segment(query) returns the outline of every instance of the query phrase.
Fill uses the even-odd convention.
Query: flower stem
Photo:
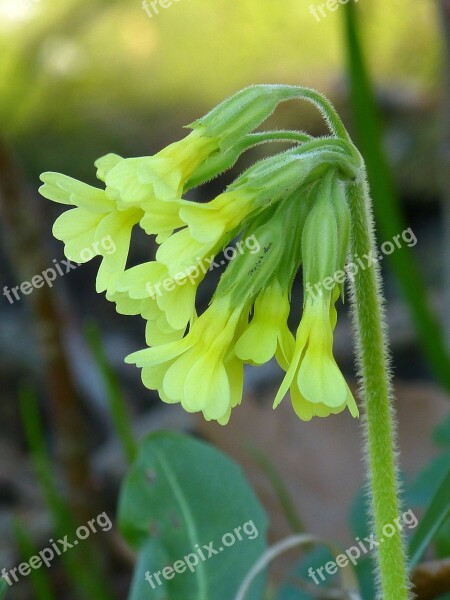
[[[392,395],[385,334],[383,300],[378,264],[374,263],[371,268],[360,269],[353,279],[353,292],[354,314],[358,346],[357,359],[365,397],[365,416],[364,423],[367,447],[374,529],[378,544],[377,551],[379,598],[387,600],[408,600],[409,588],[405,553],[399,523],[398,481],[396,464],[394,411],[391,403]],[[348,186],[348,197],[352,220],[352,253],[354,257],[379,256],[375,244],[374,229],[368,185],[364,177],[363,181]]]

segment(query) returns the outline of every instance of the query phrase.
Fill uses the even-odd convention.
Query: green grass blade
[[[93,322],[86,324],[85,331],[85,336],[98,368],[101,374],[106,389],[113,422],[115,427],[125,455],[130,465],[136,457],[137,450],[137,446],[135,441],[129,416],[126,407],[125,399],[116,376],[108,361],[101,338],[100,332],[97,326]]]
[[[354,123],[357,136],[357,144],[365,160],[374,203],[376,220],[383,238],[389,240],[407,228],[400,206],[390,169],[382,150],[382,129],[381,120],[376,104],[372,86],[362,51],[357,24],[357,12],[354,3],[350,2],[345,8],[345,35],[350,83],[350,93]],[[442,329],[437,319],[429,307],[426,295],[424,282],[409,247],[405,247],[391,254],[388,258],[410,309],[423,350],[436,376],[446,388],[450,391],[450,358],[446,349]]]
[[[305,532],[305,528],[295,506],[291,495],[277,468],[274,464],[260,449],[253,447],[249,447],[249,452],[260,467],[267,477],[275,493],[286,519],[290,526],[293,533],[299,534]]]
[[[44,567],[36,569],[32,569],[29,576],[32,584],[36,600],[57,600],[52,590],[51,584]],[[14,528],[15,536],[19,550],[23,560],[28,562],[30,557],[38,555],[38,551],[25,529],[18,519],[14,519]]]
[[[411,540],[409,545],[410,563],[410,569],[414,568],[417,564],[428,546],[440,528],[450,516],[450,465],[447,473],[443,478],[438,488],[429,503]]]
[[[77,526],[71,512],[59,494],[53,476],[53,467],[47,451],[36,394],[33,390],[24,386],[19,393],[19,397],[23,422],[25,433],[38,479],[43,491],[46,502],[53,519],[56,534],[62,538],[66,535],[74,537]],[[109,590],[109,585],[96,565],[96,561],[87,541],[83,544],[69,550],[60,556],[74,589],[79,590],[79,597],[88,599],[95,598],[95,600],[112,600]]]

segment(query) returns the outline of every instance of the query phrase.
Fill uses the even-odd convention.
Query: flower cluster
[[[146,320],[146,348],[127,357],[126,361],[142,368],[142,381],[147,388],[158,391],[162,401],[181,404],[187,412],[202,412],[205,418],[225,424],[242,397],[244,364],[261,365],[275,357],[286,374],[273,405],[277,406],[289,390],[295,413],[303,420],[338,413],[348,407],[353,417],[358,415],[357,405],[333,356],[333,332],[336,322],[335,302],[343,295],[343,284],[336,282],[318,297],[307,290],[344,267],[350,245],[350,220],[345,188],[360,176],[359,157],[331,106],[317,92],[291,86],[254,86],[239,92],[191,125],[191,133],[152,156],[126,159],[110,154],[96,161],[97,177],[104,185],[99,189],[57,173],[43,173],[40,191],[47,199],[73,207],[56,220],[52,233],[64,243],[67,258],[82,263],[85,247],[101,248],[97,242],[107,235],[113,239],[117,251],[102,255],[96,285],[123,315],[140,315]],[[301,97],[314,103],[323,113],[331,129],[331,136],[315,139],[300,132],[284,131],[252,133],[281,101]],[[266,141],[291,142],[292,149],[264,158],[241,174],[223,193],[205,204],[184,199],[185,192],[231,167],[245,149]],[[253,236],[258,242],[258,252],[246,248],[228,265],[206,310],[199,316],[196,310],[196,292],[206,273],[197,266],[240,237]],[[158,248],[154,261],[126,268],[132,231],[136,225],[155,237]],[[295,338],[288,326],[292,283],[301,266],[305,277],[303,313]]]

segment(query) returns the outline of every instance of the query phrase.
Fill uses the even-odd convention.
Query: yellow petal
[[[248,328],[239,339],[235,347],[235,353],[241,360],[250,361],[254,364],[259,365],[266,363],[273,357],[277,348],[278,340],[278,330],[272,323],[254,319],[251,323]]]
[[[163,383],[163,389],[165,394],[174,401],[182,401],[184,394],[185,381],[191,367],[193,358],[192,352],[186,352],[177,358],[170,366],[165,375]]]
[[[146,335],[146,343],[151,346],[158,346],[162,344],[165,344],[176,341],[182,338],[184,334],[184,329],[178,330],[171,329],[169,330],[165,330],[161,329],[159,325],[158,320],[151,320],[146,323],[145,337]]]
[[[104,182],[107,175],[116,165],[124,159],[116,154],[110,153],[96,160],[94,164],[97,169],[97,178]]]
[[[119,314],[126,315],[137,315],[141,313],[141,301],[137,300],[131,299],[127,293],[125,293],[114,291],[106,294],[106,298],[110,301],[115,302],[116,306],[116,310]]]
[[[179,215],[179,212],[181,203],[177,201],[170,202],[153,199],[151,202],[143,202],[142,207],[144,211],[144,215],[140,222],[140,225],[148,235],[156,234],[160,235],[169,234],[184,224]]]
[[[55,222],[53,226],[53,235],[58,239],[65,243],[65,253],[69,260],[82,263],[86,262],[94,256],[98,255],[98,251],[95,250],[95,234],[97,227],[104,215],[93,213],[83,208],[76,208],[64,212]]]
[[[147,298],[151,296],[156,298],[156,294],[161,293],[159,284],[166,278],[168,278],[168,274],[167,267],[155,261],[151,261],[128,269],[122,274],[116,285],[118,291],[128,292],[131,298],[140,299]]]
[[[182,339],[182,340],[150,348],[147,348],[133,353],[124,358],[127,364],[134,364],[139,367],[152,366],[158,365],[171,360],[182,354],[186,349],[190,347],[186,337]]]
[[[208,248],[205,249],[205,245],[193,239],[187,229],[183,229],[170,236],[158,249],[156,255],[156,259],[168,267],[170,275],[176,277],[197,265],[199,258],[203,257]]]
[[[230,403],[232,408],[240,404],[242,400],[244,375],[243,363],[238,359],[233,358],[226,361],[225,364],[226,371],[230,387]]]
[[[195,239],[203,243],[214,243],[225,233],[226,222],[223,215],[218,211],[208,205],[192,204],[192,206],[183,207],[180,211],[180,217],[184,223],[188,224],[190,234]]]
[[[166,291],[162,294],[157,296],[156,299],[159,307],[165,312],[168,323],[175,329],[185,328],[188,323],[193,317],[195,310],[195,297],[197,286],[196,284],[192,284],[190,280],[186,279],[183,285],[174,280],[175,288],[170,291]]]
[[[305,355],[301,363],[297,379],[299,389],[301,393],[309,402],[326,404],[331,407],[338,407],[345,406],[347,397],[347,386],[344,378],[331,355],[327,353],[317,351],[315,348],[310,346],[306,351]]]
[[[156,198],[165,201],[169,201],[180,197],[182,192],[182,173],[176,162],[172,159],[154,156],[145,159],[141,159],[137,166],[137,175],[140,183],[146,184],[151,187]]]
[[[211,364],[211,361],[208,356],[201,356],[192,367],[187,376],[185,381],[183,407],[195,412],[202,410],[211,419],[217,419],[223,417],[229,409],[231,399],[229,381],[223,363],[219,361],[215,364]]]

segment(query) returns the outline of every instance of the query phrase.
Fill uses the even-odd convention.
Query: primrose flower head
[[[253,86],[237,93],[191,125],[191,133],[152,156],[132,158],[109,154],[96,161],[98,179],[104,184],[100,189],[57,173],[43,173],[42,196],[71,208],[55,221],[53,235],[64,242],[67,258],[82,263],[98,255],[102,258],[97,277],[97,291],[103,291],[121,314],[142,316],[146,322],[146,343],[151,346],[130,355],[126,361],[142,368],[142,381],[147,388],[157,391],[164,402],[181,404],[188,412],[202,412],[205,418],[225,424],[242,397],[244,364],[259,366],[275,357],[286,374],[276,398],[276,406],[289,389],[295,412],[303,419],[341,412],[347,406],[354,417],[359,411],[333,356],[333,332],[336,322],[335,302],[343,292],[343,279],[335,277],[337,271],[344,268],[349,246],[350,220],[344,188],[359,176],[360,160],[336,114],[327,114],[332,137],[315,139],[301,132],[253,132],[281,101],[303,97],[327,111],[326,101],[313,91],[287,86]],[[232,167],[242,152],[255,144],[273,140],[294,143],[293,148],[259,160],[235,179],[223,192],[204,204],[184,199],[183,194]],[[149,235],[156,236],[156,259],[126,268],[133,227],[138,224]],[[221,251],[228,262],[206,311],[198,315],[197,290],[214,266]],[[304,289],[303,315],[295,337],[288,328],[293,283],[299,268],[303,267]],[[233,249],[231,260],[225,250]]]

